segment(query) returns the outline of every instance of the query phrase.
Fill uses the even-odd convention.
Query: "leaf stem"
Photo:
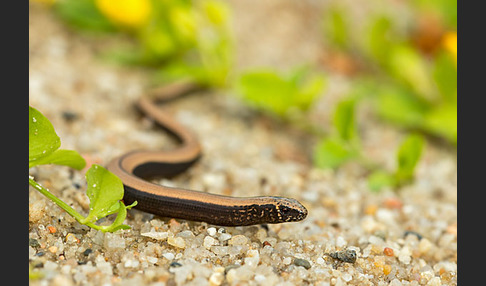
[[[42,194],[51,200],[73,217],[79,222],[80,222],[85,219],[85,218],[70,206],[52,194],[49,190],[45,188],[34,180],[30,175],[29,177],[29,184]],[[92,223],[81,223],[95,229],[100,230],[101,230],[101,227],[96,225]]]

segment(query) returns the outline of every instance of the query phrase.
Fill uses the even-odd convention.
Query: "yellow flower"
[[[96,5],[99,10],[109,19],[113,22],[120,25],[131,28],[137,28],[142,26],[148,21],[152,7],[151,6],[150,0],[96,0]]]
[[[443,38],[443,45],[448,52],[450,53],[454,60],[457,65],[457,32],[449,32],[445,34]]]

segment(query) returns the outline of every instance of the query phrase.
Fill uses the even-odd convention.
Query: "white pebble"
[[[234,235],[228,242],[228,244],[233,245],[243,245],[247,243],[248,239],[243,235]]]
[[[373,235],[372,235],[368,238],[368,242],[372,245],[380,246],[384,244],[384,240],[381,238],[377,236]]]
[[[342,248],[346,246],[347,244],[346,240],[341,236],[338,236],[336,240],[336,245],[338,248]]]
[[[221,233],[219,236],[219,240],[222,242],[228,240],[232,238],[232,235],[228,233]]]
[[[108,249],[124,249],[126,245],[125,242],[124,238],[119,235],[106,232],[104,238],[104,243],[103,241],[104,247],[106,247]]]
[[[169,245],[171,245],[175,247],[181,248],[185,248],[186,244],[185,245],[185,240],[181,237],[168,237],[167,241]]]
[[[173,260],[175,257],[173,253],[167,252],[168,253],[164,253],[162,256],[168,260]]]
[[[204,238],[203,245],[206,249],[208,249],[212,246],[217,244],[217,240],[210,236],[207,236]]]
[[[396,278],[395,278],[387,285],[392,286],[402,286],[403,284]]]
[[[442,283],[440,277],[436,277],[438,276],[434,277],[430,280],[429,281],[426,285],[429,286],[438,286],[442,285]]]
[[[221,285],[224,280],[224,274],[219,272],[216,272],[212,274],[209,279],[210,285]]]
[[[146,256],[147,263],[148,262],[152,264],[154,264],[158,262],[158,258],[156,257],[150,256]]]
[[[322,258],[320,257],[316,259],[316,263],[320,265],[323,265],[325,262],[326,261]]]
[[[399,261],[407,265],[411,262],[411,253],[410,249],[406,246],[403,246],[398,255],[398,257]]]
[[[419,243],[418,247],[421,254],[425,254],[429,252],[432,248],[433,244],[426,238],[422,238]]]
[[[352,280],[352,276],[348,273],[344,273],[346,274],[343,274],[342,279],[347,282],[348,282]]]
[[[164,240],[168,238],[168,232],[160,232],[153,231],[149,232],[141,233],[141,235],[147,237],[158,240]]]
[[[216,228],[212,227],[211,227],[207,229],[207,231],[210,236],[214,236],[215,235],[217,231],[216,232]]]
[[[113,275],[112,266],[110,262],[105,261],[104,257],[100,255],[101,256],[97,256],[95,260],[96,264],[96,268],[101,272],[106,275],[110,275],[109,276]]]
[[[58,264],[49,260],[44,263],[44,269],[49,270],[55,270],[57,268]]]
[[[129,260],[125,261],[124,266],[126,268],[134,268],[138,267],[140,263],[139,262],[138,260],[131,259],[127,259]]]
[[[254,249],[253,250],[249,250],[247,253],[248,256],[244,259],[245,265],[247,265],[251,267],[256,267],[258,264],[260,260],[260,258],[258,250]]]
[[[376,217],[379,221],[389,225],[393,225],[396,224],[395,219],[395,214],[393,211],[386,209],[378,209],[376,212]]]
[[[293,260],[289,257],[287,257],[283,259],[282,263],[286,265],[289,265],[292,261]]]
[[[265,276],[261,274],[257,274],[256,276],[255,274],[254,280],[261,285],[262,284],[266,281],[266,277]]]

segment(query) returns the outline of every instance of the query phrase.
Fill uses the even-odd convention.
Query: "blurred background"
[[[151,84],[155,86],[178,80],[190,80],[239,99],[260,114],[302,130],[312,137],[312,144],[303,161],[322,169],[336,169],[347,163],[358,164],[367,170],[369,188],[376,191],[386,188],[397,188],[413,180],[415,166],[421,160],[425,144],[433,144],[455,154],[457,143],[457,4],[455,0],[417,0],[289,1],[141,0],[30,0],[31,4],[47,9],[74,32],[97,41],[108,41],[116,37],[118,43],[99,50],[99,60],[128,67],[149,70]],[[371,139],[376,134],[370,131],[369,125],[387,126],[401,133],[400,142],[390,147],[380,147],[381,142]],[[379,152],[393,147],[394,161],[393,166],[382,166],[372,151]]]

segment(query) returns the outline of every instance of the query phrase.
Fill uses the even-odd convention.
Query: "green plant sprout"
[[[375,170],[368,178],[368,186],[371,190],[376,191],[380,190],[386,187],[393,187],[393,188],[401,186],[413,179],[415,168],[421,156],[424,144],[424,140],[423,137],[417,134],[409,134],[403,141],[397,151],[396,158],[397,165],[394,172],[388,172],[384,170]]]
[[[359,158],[360,156],[360,147],[359,140],[356,129],[355,114],[356,98],[348,98],[350,99],[345,99],[338,103],[333,116],[333,129],[331,135],[324,138],[316,145],[314,152],[314,165],[320,168],[335,168],[349,160]]]
[[[289,117],[290,113],[294,111],[306,111],[316,99],[320,96],[325,84],[325,80],[323,76],[316,74],[311,74],[309,69],[304,67],[296,69],[287,74],[282,74],[269,68],[250,71],[242,74],[238,79],[235,86],[236,90],[247,103],[256,109],[264,111],[282,118]]]
[[[132,205],[126,206],[120,201],[123,197],[123,185],[120,179],[110,172],[101,166],[94,164],[86,173],[87,187],[87,195],[90,201],[89,208],[90,208],[88,216],[84,217],[70,206],[55,196],[47,189],[37,182],[29,174],[29,184],[42,194],[51,200],[73,217],[80,223],[104,232],[113,232],[120,229],[127,229],[131,227],[122,223],[126,219],[127,210],[136,205],[136,201]],[[59,149],[61,141],[49,120],[40,112],[29,105],[29,168],[36,166],[49,164],[64,165],[79,170],[83,169],[87,163],[76,151]],[[105,226],[96,225],[95,222],[102,218],[117,212],[117,216],[111,225]]]

